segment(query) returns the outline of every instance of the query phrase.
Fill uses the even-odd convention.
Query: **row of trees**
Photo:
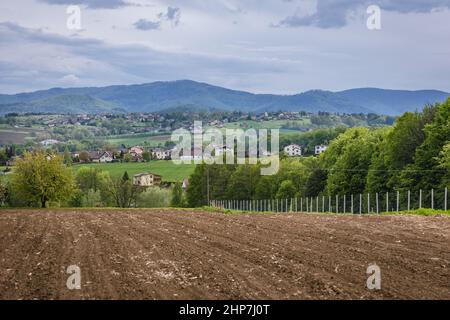
[[[209,200],[218,200],[283,199],[301,197],[313,197],[323,195],[337,195],[410,190],[414,191],[444,188],[450,185],[450,99],[444,103],[425,107],[422,112],[406,113],[398,119],[394,126],[377,129],[359,128],[347,129],[331,142],[328,150],[319,157],[308,157],[291,159],[287,158],[281,160],[279,173],[272,176],[260,176],[260,165],[199,165],[191,177],[187,193],[188,205],[192,207],[203,205]]]
[[[48,153],[44,151],[26,152],[17,162],[11,177],[7,183],[0,183],[0,205],[5,205],[19,207],[38,207],[59,206],[82,207],[119,207],[123,208],[138,207],[166,207],[170,205],[172,195],[171,190],[156,188],[142,188],[134,185],[127,172],[121,177],[111,177],[109,173],[95,168],[85,167],[80,168],[76,174],[66,165],[64,157]],[[176,198],[174,204],[178,206],[183,204]],[[178,185],[177,190],[181,189]]]

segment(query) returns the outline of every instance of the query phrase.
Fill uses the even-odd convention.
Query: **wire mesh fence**
[[[385,212],[393,212],[408,211],[425,208],[423,209],[449,210],[448,201],[448,188],[441,190],[432,190],[426,191],[420,190],[416,192],[408,191],[398,191],[382,193],[374,193],[342,195],[324,195],[313,197],[305,197],[286,199],[233,200],[211,200],[209,204],[212,207],[221,209],[254,212],[273,212],[277,213],[290,212],[332,213],[359,214],[379,214]]]

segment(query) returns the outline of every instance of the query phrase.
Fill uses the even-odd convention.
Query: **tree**
[[[8,187],[4,184],[3,183],[3,182],[0,178],[0,206],[4,206],[7,201],[8,197]]]
[[[426,125],[424,129],[425,135],[425,141],[417,148],[414,159],[414,163],[406,168],[402,175],[402,183],[403,187],[410,187],[414,190],[429,190],[438,188],[441,184],[447,172],[440,167],[439,156],[445,146],[450,140],[450,97],[445,103],[438,105],[432,122]]]
[[[260,173],[260,167],[257,165],[238,165],[236,170],[231,176],[228,183],[227,190],[228,198],[236,200],[243,200],[254,199],[256,192],[256,187],[261,176]]]
[[[406,113],[398,119],[393,129],[389,132],[384,145],[384,160],[388,170],[390,171],[387,183],[389,189],[393,189],[399,186],[399,180],[402,170],[408,165],[413,163],[416,150],[423,142],[425,138],[424,126],[433,119],[434,110],[428,107],[424,109],[424,113]]]
[[[80,162],[88,162],[90,161],[90,157],[88,152],[87,152],[84,151],[79,154],[79,158]]]
[[[8,160],[8,157],[6,151],[2,149],[1,151],[0,149],[0,165],[5,165]]]
[[[364,192],[366,180],[376,139],[376,133],[372,132],[366,128],[351,128],[341,135],[332,143],[324,156],[326,168],[329,170],[326,189],[329,194],[356,194]]]
[[[137,186],[134,186],[132,180],[130,180],[127,172],[120,178],[114,178],[111,180],[111,184],[108,190],[110,194],[113,199],[116,206],[123,208],[129,208],[135,203],[140,190]]]
[[[128,153],[126,154],[124,154],[123,159],[124,162],[128,163],[132,161],[133,159],[132,155]]]
[[[443,148],[443,149],[440,154],[438,161],[439,161],[439,167],[446,171],[446,173],[443,179],[442,183],[443,187],[448,187],[450,184],[450,142],[448,142]]]
[[[278,199],[291,199],[295,197],[296,193],[296,189],[293,182],[290,180],[286,180],[282,182],[277,192],[276,197]]]
[[[172,193],[171,206],[174,207],[181,207],[183,194],[181,183],[178,182],[177,184],[176,182],[173,188]]]
[[[66,146],[64,153],[64,164],[68,165],[66,166],[71,166],[73,164],[73,160],[71,155],[67,147]]]
[[[142,156],[143,161],[148,162],[151,160],[151,154],[148,152],[144,152],[143,151]]]
[[[92,203],[90,197],[93,196],[97,198],[100,194],[100,199],[104,206],[110,203],[110,194],[107,190],[110,188],[111,182],[110,176],[108,172],[100,170],[96,168],[82,167],[77,171],[76,176],[76,181],[80,189],[81,194],[80,201],[83,197],[83,203],[79,202],[81,204]]]
[[[366,182],[366,192],[374,194],[375,193],[385,193],[391,190],[388,184],[389,179],[392,174],[389,170],[389,168],[386,157],[386,151],[390,142],[388,139],[391,128],[378,130],[377,132],[376,139],[379,139],[375,143],[370,164]]]
[[[71,170],[64,165],[62,157],[55,155],[48,156],[44,151],[39,151],[32,153],[25,153],[23,159],[17,160],[12,180],[12,184],[13,192],[33,205],[39,204],[44,209],[49,201],[64,201],[70,199],[75,189],[75,182]]]
[[[95,192],[107,186],[110,181],[109,173],[106,171],[102,171],[96,168],[82,167],[77,171],[76,176],[76,180],[79,187],[82,191],[87,192],[90,188]]]
[[[192,208],[199,207],[206,204],[207,200],[206,195],[207,193],[205,173],[205,169],[206,165],[205,164],[197,165],[194,171],[191,175],[189,179],[189,184],[187,188],[187,195],[186,193],[187,201],[187,205]]]
[[[325,189],[327,180],[327,173],[324,169],[317,168],[312,171],[306,182],[305,189],[305,196],[311,197],[315,197],[319,195]]]

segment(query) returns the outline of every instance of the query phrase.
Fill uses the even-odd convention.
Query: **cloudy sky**
[[[0,93],[11,93],[56,87],[97,86],[189,79],[257,93],[296,93],[312,89],[338,90],[360,87],[377,87],[399,89],[438,89],[450,92],[450,0],[176,0],[1,0],[0,8]],[[371,4],[381,7],[381,30],[368,30],[367,25],[367,9]],[[73,15],[66,12],[71,4],[80,7],[81,29],[73,29]]]

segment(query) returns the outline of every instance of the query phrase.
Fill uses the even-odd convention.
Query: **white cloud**
[[[75,75],[79,86],[137,83],[158,80],[192,79],[233,88],[268,93],[294,93],[315,88],[335,90],[366,86],[409,89],[433,88],[449,91],[450,54],[450,26],[449,11],[444,9],[449,1],[432,0],[396,1],[381,0],[377,1],[383,9],[382,31],[370,32],[366,27],[364,9],[358,19],[349,19],[348,14],[359,10],[355,0],[346,1],[328,0],[329,6],[323,0],[218,0],[214,1],[196,0],[138,0],[105,2],[101,1],[75,0],[70,3],[82,3],[82,31],[77,34],[66,28],[66,0],[6,0],[0,2],[0,71],[0,92],[27,91],[61,85],[64,76]],[[311,26],[271,28],[271,24],[286,20],[287,17],[309,17]],[[283,25],[295,24],[295,18]]]

